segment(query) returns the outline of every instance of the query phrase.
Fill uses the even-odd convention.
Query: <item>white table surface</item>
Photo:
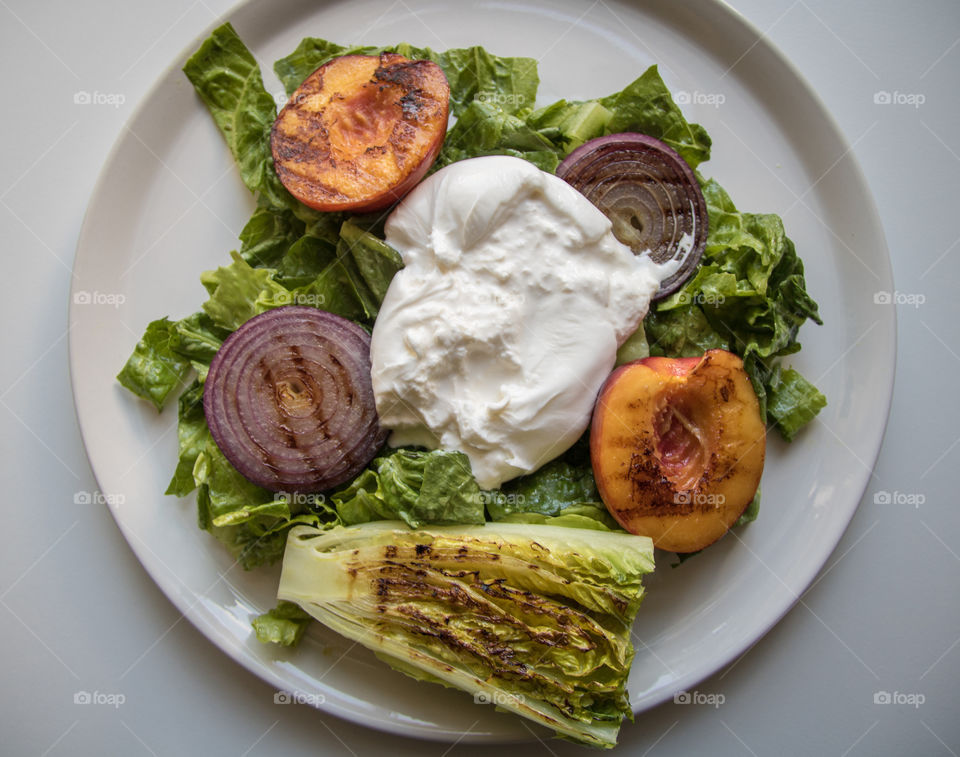
[[[76,493],[96,491],[76,423],[67,367],[68,291],[78,231],[98,172],[122,125],[157,76],[217,15],[229,13],[230,0],[175,0],[163,3],[93,0],[83,3],[0,0],[0,57],[4,87],[0,147],[0,222],[4,278],[0,403],[4,540],[0,555],[0,659],[2,663],[0,754],[223,754],[424,755],[483,754],[491,749],[408,740],[345,722],[304,706],[275,705],[271,688],[227,658],[180,616],[140,566],[103,505],[75,503]],[[833,3],[828,0],[735,0],[731,3],[789,57],[820,95],[846,135],[868,179],[887,234],[898,292],[922,304],[898,306],[899,347],[894,402],[881,452],[858,512],[827,566],[795,608],[738,662],[699,685],[698,692],[722,695],[721,707],[665,704],[623,727],[619,752],[654,755],[713,754],[957,755],[960,750],[960,506],[954,493],[960,461],[960,404],[957,399],[960,250],[960,135],[960,5],[954,1]],[[553,741],[501,749],[532,754],[583,754],[580,748]],[[78,91],[122,94],[122,104],[78,107],[73,99]],[[101,705],[75,704],[75,693],[98,692]],[[900,103],[876,104],[875,92],[891,92]],[[875,703],[878,692],[889,692],[899,703]]]

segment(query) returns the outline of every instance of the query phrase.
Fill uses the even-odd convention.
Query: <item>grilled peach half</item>
[[[696,552],[717,540],[737,521],[754,497],[760,482],[765,459],[765,428],[757,398],[739,356],[716,348],[699,357],[673,359],[654,357],[628,363],[612,373],[600,391],[591,426],[590,445],[592,466],[601,498],[614,518],[629,532],[650,537],[657,548],[680,553]]]
[[[299,87],[280,112],[271,130],[271,148],[277,175],[290,193],[304,204],[320,211],[373,211],[395,203],[421,180],[437,157],[446,134],[449,105],[449,85],[441,68],[431,61],[410,59],[386,52],[378,56],[350,55],[338,57],[317,69]]]

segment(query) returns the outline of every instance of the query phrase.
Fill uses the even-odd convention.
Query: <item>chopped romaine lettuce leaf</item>
[[[734,527],[741,526],[756,520],[759,511],[759,507],[761,496],[761,488],[758,487],[753,499],[744,512],[734,525]]]
[[[185,496],[196,488],[196,481],[193,473],[197,458],[211,440],[203,410],[203,385],[198,381],[194,381],[191,385],[178,399],[178,463],[165,494],[179,496]]]
[[[610,121],[613,114],[597,100],[581,102],[571,102],[561,100],[531,114],[528,120],[528,124],[553,141],[559,148],[562,153],[568,153],[586,141],[606,133],[605,128]]]
[[[362,323],[372,320],[376,313],[376,307],[366,286],[356,271],[351,259],[342,255],[338,252],[338,256],[309,283],[284,291],[273,297],[262,297],[258,302],[258,307],[262,310],[289,305],[310,305]],[[302,245],[298,242],[295,247]]]
[[[305,234],[289,246],[283,256],[277,260],[275,266],[269,266],[277,271],[277,281],[290,290],[313,283],[319,275],[337,260],[336,246],[324,239]]]
[[[384,241],[368,231],[362,229],[350,220],[341,226],[340,233],[342,249],[353,258],[360,276],[375,299],[378,305],[383,301],[392,278],[403,266],[401,255]]]
[[[212,318],[202,311],[176,322],[171,334],[170,346],[173,351],[191,361],[195,367],[208,366],[225,338],[229,335],[230,331],[215,324]]]
[[[277,272],[273,269],[252,268],[238,253],[232,252],[232,264],[201,273],[201,281],[209,294],[209,298],[203,305],[204,312],[220,327],[232,332],[245,322],[265,309],[257,306],[259,301],[283,300],[290,292],[274,280]]]
[[[519,477],[505,483],[499,491],[485,493],[490,520],[499,520],[512,513],[537,513],[549,516],[557,515],[563,508],[573,505],[599,503],[600,499],[589,465],[573,465],[563,460],[553,460],[531,474]]]
[[[265,643],[275,643],[284,646],[296,646],[312,620],[311,616],[293,602],[280,601],[273,609],[256,617],[252,623],[258,641]]]
[[[212,439],[208,439],[196,457],[193,472],[196,486],[206,486],[208,497],[207,510],[212,526],[229,525],[228,520],[236,521],[235,513],[239,511],[248,512],[252,509],[275,501],[273,493],[259,487],[246,479],[228,462]]]
[[[714,330],[700,306],[696,304],[690,304],[665,310],[653,307],[644,320],[643,324],[651,356],[689,357],[702,355],[707,350],[716,348],[736,351],[728,338]]]
[[[776,423],[777,428],[787,441],[791,441],[802,427],[809,423],[826,404],[826,398],[817,388],[791,367],[784,370],[777,364],[766,381],[766,404],[768,417]]]
[[[580,504],[566,506],[557,511],[556,515],[547,515],[537,512],[529,512],[513,511],[495,520],[499,523],[518,523],[537,524],[608,531],[624,531],[601,502],[594,504]]]
[[[616,365],[619,366],[633,361],[642,359],[650,356],[650,350],[642,322],[636,330],[620,347],[617,352],[616,359]]]
[[[651,66],[639,77],[622,90],[602,98],[580,102],[560,101],[531,113],[527,120],[528,124],[550,138],[564,156],[584,142],[603,135],[625,132],[638,132],[660,139],[675,150],[694,168],[710,157],[711,139],[701,125],[687,122],[661,78],[656,66]]]
[[[612,113],[611,119],[605,124],[605,133],[615,133],[633,131],[656,137],[670,146],[693,168],[710,158],[711,139],[702,125],[688,123],[676,104],[654,65],[650,67],[638,78],[621,91],[600,99],[600,103]]]
[[[448,133],[439,156],[432,170],[436,170],[446,165],[466,158],[490,155],[508,155],[525,159],[545,171],[554,172],[559,161],[558,151],[547,137],[537,131],[520,118],[486,102],[473,101],[463,112]]]
[[[230,465],[210,436],[197,457],[193,471],[195,482],[198,487],[198,521],[201,528],[209,531],[222,542],[245,570],[275,562],[283,553],[287,530],[298,524],[324,527],[339,523],[339,518],[321,495],[309,495],[274,493],[252,484]]]
[[[454,48],[438,54],[426,49],[427,57],[435,62],[443,69],[451,88],[451,110],[456,117],[474,101],[495,105],[505,112],[520,116],[531,111],[534,107],[539,81],[536,59],[526,57],[503,57],[490,54],[482,47],[475,46],[467,48]],[[408,55],[398,47],[397,51],[410,57],[419,57],[415,48]]]
[[[239,236],[241,243],[240,256],[253,267],[274,267],[287,251],[305,232],[305,225],[289,210],[266,207],[261,207],[256,209]]]
[[[711,179],[701,182],[708,209],[710,226],[700,270],[680,290],[658,304],[643,321],[651,354],[675,357],[699,355],[711,348],[723,348],[742,356],[767,419],[789,440],[826,404],[822,394],[794,370],[789,373],[789,386],[774,414],[769,398],[781,373],[773,359],[797,352],[799,327],[808,319],[821,323],[816,304],[806,292],[803,267],[791,240],[785,235],[781,218],[772,214],[740,213],[718,183]]]
[[[276,117],[275,99],[264,87],[259,65],[229,23],[217,28],[186,63],[183,70],[212,115],[238,166],[241,177],[247,187],[265,203],[280,208],[297,204],[281,184],[274,170],[270,147],[270,130]]]
[[[130,391],[152,402],[161,411],[167,398],[186,376],[190,368],[190,360],[174,352],[171,345],[176,324],[165,317],[150,323],[117,377],[118,381]]]
[[[377,520],[402,520],[413,529],[428,524],[453,523],[475,524],[484,523],[484,499],[471,471],[469,460],[462,452],[428,451],[400,448],[374,460],[368,468],[346,487],[330,494],[330,499],[344,523],[354,524]]]

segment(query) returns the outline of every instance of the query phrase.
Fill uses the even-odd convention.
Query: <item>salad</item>
[[[229,24],[216,30],[183,68],[222,133],[257,206],[224,266],[200,275],[209,298],[191,316],[153,320],[117,377],[122,385],[162,410],[178,392],[178,463],[165,493],[181,497],[196,493],[198,520],[247,570],[284,560],[277,607],[253,621],[259,640],[295,645],[313,618],[373,649],[386,663],[415,678],[454,686],[552,728],[558,735],[598,746],[613,747],[622,718],[632,717],[625,685],[633,653],[629,630],[643,595],[642,576],[654,567],[654,545],[685,555],[695,554],[704,538],[686,517],[639,520],[629,514],[636,503],[596,461],[618,455],[597,418],[612,417],[617,403],[675,381],[723,388],[732,410],[723,427],[745,427],[742,408],[755,407],[760,432],[727,445],[741,461],[768,425],[790,441],[827,402],[813,385],[779,359],[799,350],[798,329],[808,319],[820,323],[816,304],[806,291],[802,263],[777,216],[740,212],[718,183],[697,172],[710,155],[711,140],[702,127],[687,122],[653,66],[621,91],[584,102],[561,101],[535,109],[538,80],[535,60],[494,56],[480,47],[437,51],[409,46],[351,47],[309,37],[273,67],[291,100],[280,116],[255,59]],[[518,475],[476,477],[467,447],[423,444],[411,433],[392,446],[371,415],[369,344],[395,308],[397,286],[412,257],[395,246],[400,222],[390,220],[393,203],[439,183],[448,167],[507,157],[551,174],[578,170],[576,158],[622,134],[645,135],[677,156],[702,197],[702,249],[668,291],[643,298],[644,319],[616,339],[618,368],[603,384],[591,431],[580,428],[560,451]],[[336,171],[323,181],[344,191],[318,196],[295,170],[297,138],[277,138],[277,126],[302,103],[315,71],[345,61],[360,68],[372,59],[380,66],[430,63],[408,89],[408,94],[448,88],[448,97],[403,100],[427,116],[419,166],[356,203]],[[242,460],[229,417],[255,411],[240,398],[258,395],[240,347],[292,338],[293,332],[321,342],[345,375],[319,395],[351,397],[336,427],[357,454],[307,483],[302,470],[279,483],[258,476],[253,462]],[[758,517],[762,453],[723,528],[702,545]],[[306,387],[283,378],[278,400],[293,416],[315,410]],[[663,432],[676,428],[682,452],[690,419],[710,406],[678,403]],[[729,497],[733,490],[680,488],[679,495]],[[318,443],[297,460],[330,458],[329,446]],[[278,445],[265,468],[274,472],[288,454]],[[288,134],[309,126],[311,116],[300,111]],[[673,513],[691,509],[675,496]],[[390,169],[371,161],[366,174]],[[267,372],[286,376],[283,362]],[[350,68],[344,77],[370,75]],[[363,115],[355,106],[342,117]]]

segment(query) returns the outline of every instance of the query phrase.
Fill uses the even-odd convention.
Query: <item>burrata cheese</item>
[[[637,329],[659,284],[676,266],[660,266],[643,256],[636,256],[613,236],[608,218],[564,181],[517,157],[493,156],[460,161],[435,172],[407,195],[386,221],[386,241],[401,253],[405,267],[393,277],[375,324],[371,344],[372,380],[380,423],[391,431],[390,444],[464,451],[480,486],[488,490],[521,474],[530,473],[569,448],[587,428],[599,388],[614,367],[617,348]]]

